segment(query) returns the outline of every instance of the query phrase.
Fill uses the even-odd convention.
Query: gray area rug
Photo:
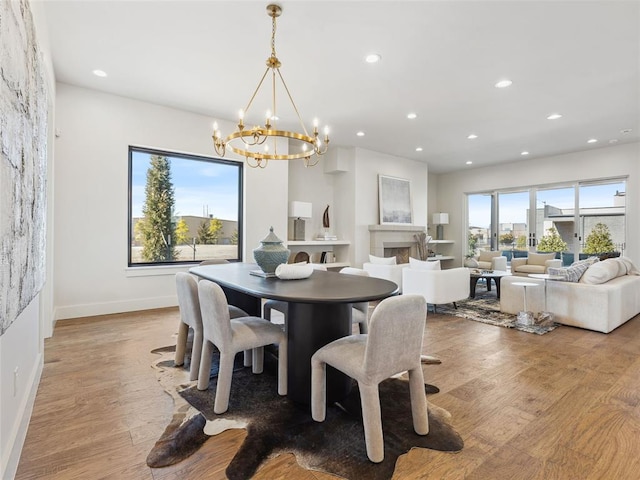
[[[463,440],[450,424],[451,417],[448,412],[430,403],[429,408],[430,433],[423,437],[414,433],[412,424],[408,381],[401,378],[388,379],[380,384],[380,392],[385,450],[385,460],[378,464],[371,463],[366,455],[358,389],[356,384],[348,397],[340,403],[328,406],[326,422],[318,423],[313,421],[308,410],[277,394],[276,361],[273,352],[265,352],[265,369],[261,375],[253,375],[250,368],[242,367],[242,355],[237,355],[228,412],[218,416],[212,411],[215,397],[217,366],[215,353],[210,385],[206,391],[197,390],[193,382],[184,382],[188,377],[188,366],[174,367],[171,347],[155,350],[163,357],[154,364],[160,382],[176,402],[176,412],[172,421],[147,457],[147,464],[153,468],[175,464],[194,453],[209,437],[203,430],[220,432],[227,428],[247,428],[247,436],[225,471],[229,479],[250,479],[265,461],[282,453],[294,453],[297,461],[303,468],[322,471],[350,479],[391,479],[398,457],[415,447],[454,452],[463,449]]]
[[[437,312],[440,313],[468,319],[479,322],[507,328],[512,328],[529,333],[533,333],[541,335],[550,332],[559,326],[559,324],[552,322],[548,324],[538,325],[521,325],[516,322],[516,315],[501,312],[499,299],[495,296],[495,291],[488,292],[479,286],[474,299],[470,298],[455,303],[458,308],[456,309],[453,304],[445,304],[437,306]]]

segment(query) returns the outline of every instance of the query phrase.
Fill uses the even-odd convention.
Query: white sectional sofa
[[[557,322],[563,324],[608,333],[640,313],[640,275],[630,262],[626,260],[631,266],[623,267],[625,259],[609,259],[596,263],[588,268],[578,282],[547,280],[546,310],[553,313]],[[538,312],[544,310],[544,280],[519,276],[502,277],[500,307],[503,312],[516,314],[523,309],[523,287],[512,284],[523,281],[535,283],[540,287],[527,288],[527,304],[529,311]]]

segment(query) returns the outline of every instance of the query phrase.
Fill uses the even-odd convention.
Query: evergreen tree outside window
[[[196,263],[211,259],[225,259],[231,261],[241,261],[242,205],[242,162],[142,148],[131,146],[129,150],[129,219],[128,266],[186,263]]]

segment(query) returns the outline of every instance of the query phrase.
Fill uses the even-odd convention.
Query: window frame
[[[163,156],[170,158],[178,158],[198,162],[202,162],[232,166],[238,169],[238,182],[237,186],[238,192],[237,205],[238,209],[237,228],[238,233],[237,250],[237,258],[227,260],[231,262],[243,262],[243,232],[244,228],[243,215],[243,206],[244,192],[243,190],[244,166],[243,162],[194,154],[132,145],[128,145],[128,202],[127,209],[128,213],[127,218],[127,264],[129,268],[145,268],[157,266],[172,266],[197,265],[203,260],[189,260],[167,261],[136,263],[132,262],[133,218],[133,157],[134,153],[139,153]]]

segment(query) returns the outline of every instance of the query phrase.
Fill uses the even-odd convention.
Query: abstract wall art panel
[[[1,336],[43,287],[45,275],[45,243],[47,123],[48,94],[44,74],[44,63],[37,44],[34,24],[27,0],[14,1],[0,1],[0,98],[0,334]]]

